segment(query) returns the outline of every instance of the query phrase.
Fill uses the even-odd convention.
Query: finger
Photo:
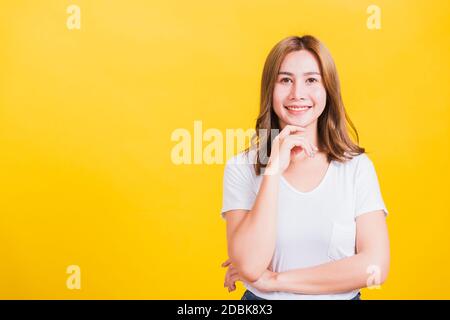
[[[226,287],[229,281],[229,273],[227,272],[225,276],[224,283],[224,287]]]
[[[229,266],[228,264],[228,269],[229,271],[233,270],[237,270],[235,266],[231,264]]]
[[[308,156],[313,157],[314,157],[314,150],[312,144],[305,138],[304,138],[301,140],[305,143],[302,146],[303,148],[307,150],[307,152]]]
[[[286,125],[284,129],[281,131],[285,130],[292,133],[292,132],[299,131],[305,131],[306,129],[306,127],[297,125]]]
[[[239,273],[239,271],[235,270],[229,273],[229,277],[230,279],[234,276],[238,275]]]
[[[224,287],[225,287],[229,286],[230,282],[230,276],[228,274],[227,272],[227,274],[224,281]]]
[[[295,133],[301,133],[306,131],[306,128],[298,126],[288,125],[280,132],[279,137],[279,139],[283,139],[290,135],[294,134]]]
[[[291,150],[295,147],[301,147],[305,152],[308,156],[312,157],[313,155],[313,153],[311,145],[304,137],[296,137],[293,136],[286,138],[289,139],[289,146]]]
[[[300,137],[305,137],[305,132],[297,132],[292,134],[289,136]],[[311,142],[307,141],[309,142],[311,146],[311,150],[315,153],[319,151],[318,147]]]
[[[316,146],[314,144],[310,143],[310,145],[312,152],[312,153],[313,158],[318,150]]]
[[[225,282],[224,285],[229,287],[232,283],[237,281],[241,281],[240,277],[237,273],[236,275],[229,276]]]
[[[228,270],[225,277],[224,284],[226,286],[234,280],[235,281],[240,279],[239,271],[236,269],[232,270],[228,269]]]
[[[228,288],[228,292],[231,292],[232,291],[236,288],[234,282],[231,282],[231,281],[227,283],[226,287]]]
[[[231,284],[229,283],[233,283],[237,281],[241,281],[240,275],[239,274],[235,274],[237,275],[230,276],[228,283]]]
[[[309,145],[313,156],[313,158],[318,150],[317,146],[316,146],[311,142],[308,140]]]
[[[227,265],[231,264],[231,259],[228,259],[224,262],[223,262],[221,266],[224,267],[229,266]]]
[[[289,136],[304,136],[306,135],[306,131],[294,131],[296,132],[292,132]]]
[[[279,135],[278,135],[280,139],[282,139],[295,132],[302,132],[306,131],[306,128],[299,126],[290,125],[286,125],[284,129],[281,131]]]

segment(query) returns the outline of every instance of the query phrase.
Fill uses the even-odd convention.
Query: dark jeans
[[[257,296],[250,291],[248,290],[247,289],[241,299],[242,300],[268,300]],[[360,296],[361,296],[360,292],[358,292],[358,294],[350,300],[361,300]]]

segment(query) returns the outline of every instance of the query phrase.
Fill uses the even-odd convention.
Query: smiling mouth
[[[292,111],[304,111],[308,110],[313,107],[311,106],[284,106],[287,110]]]

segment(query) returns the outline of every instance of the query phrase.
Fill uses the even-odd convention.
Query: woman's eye
[[[312,83],[317,82],[319,81],[315,78],[308,78],[307,81],[308,82]]]
[[[292,80],[289,78],[282,78],[280,81],[283,83],[287,83]]]

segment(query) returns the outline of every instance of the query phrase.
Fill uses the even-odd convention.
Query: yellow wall
[[[261,1],[158,1],[132,0],[122,1],[54,0],[30,1],[9,0],[0,3],[0,298],[54,298],[239,299],[244,290],[242,284],[231,295],[223,286],[224,269],[219,266],[226,258],[225,222],[220,218],[223,164],[176,165],[171,162],[171,133],[179,127],[193,132],[194,120],[202,121],[203,129],[252,128],[258,111],[259,83],[264,60],[274,44],[288,35],[311,33],[323,41],[332,53],[339,71],[346,108],[360,133],[361,145],[367,149],[376,166],[389,215],[392,261],[390,277],[380,290],[363,290],[363,298],[450,298],[449,211],[449,60],[449,1]],[[373,3],[381,8],[381,30],[368,30],[366,8]],[[71,264],[81,268],[81,289],[68,290],[66,269]],[[67,27],[67,7],[75,3],[81,10],[81,28],[72,30]]]

